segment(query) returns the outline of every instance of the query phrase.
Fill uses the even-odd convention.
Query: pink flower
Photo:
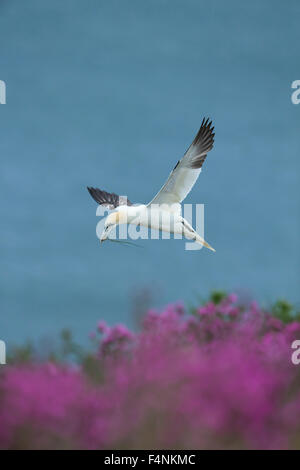
[[[208,302],[206,305],[198,308],[197,311],[200,315],[213,315],[215,312],[216,314],[216,305],[212,302]]]
[[[300,338],[300,321],[286,325],[263,310],[256,304],[242,308],[233,294],[216,305],[210,302],[198,308],[199,315],[187,316],[182,304],[170,304],[162,312],[148,311],[141,332],[134,333],[122,324],[110,328],[102,321],[96,329],[101,333],[98,356],[87,355],[78,365],[60,364],[48,361],[40,364],[6,365],[0,372],[0,449],[29,449],[60,448],[85,449],[178,448],[219,449],[224,448],[265,449],[294,447],[299,439],[300,389],[299,370],[291,361],[291,340]]]
[[[233,293],[228,295],[226,301],[227,299],[228,303],[236,303],[238,299],[238,296],[235,294]]]
[[[97,325],[97,329],[99,333],[107,333],[109,329],[109,328],[106,323],[107,322],[101,321],[99,321]]]

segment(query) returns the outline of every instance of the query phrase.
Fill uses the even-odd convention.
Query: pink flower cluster
[[[0,378],[0,447],[34,449],[48,448],[165,449],[211,449],[296,448],[300,441],[300,366],[293,365],[291,343],[300,337],[300,322],[295,321],[285,324],[260,308],[256,303],[240,306],[236,295],[229,295],[216,304],[209,302],[195,310],[192,315],[188,315],[181,303],[167,306],[162,312],[152,310],[145,316],[141,330],[134,334],[121,325],[110,328],[103,322],[99,323],[94,340],[98,347],[93,359],[97,368],[97,379],[86,372],[84,364],[75,367],[67,364],[35,363],[2,367]]]

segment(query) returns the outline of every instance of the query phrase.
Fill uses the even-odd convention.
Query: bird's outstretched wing
[[[114,193],[109,193],[103,190],[96,188],[91,187],[87,187],[88,190],[93,199],[99,204],[105,206],[107,209],[112,210],[121,205],[126,205],[131,206],[132,204],[126,197],[120,196]]]
[[[197,134],[192,143],[181,160],[179,160],[169,176],[166,182],[154,198],[149,204],[166,204],[170,205],[182,202],[193,187],[201,171],[202,164],[204,162],[208,152],[212,149],[214,141],[214,127],[211,127],[212,121],[204,118]]]

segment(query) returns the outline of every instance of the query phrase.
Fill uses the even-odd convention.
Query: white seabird
[[[208,152],[212,149],[214,141],[214,127],[212,127],[212,121],[204,118],[197,134],[192,143],[184,155],[182,159],[178,161],[165,183],[149,204],[132,204],[128,199],[119,197],[117,194],[104,191],[97,188],[89,187],[87,188],[94,200],[99,204],[109,209],[114,211],[107,216],[100,242],[105,241],[113,228],[120,224],[132,224],[146,227],[171,233],[181,234],[188,239],[193,240],[213,251],[215,251],[193,228],[186,219],[181,216],[181,204],[194,185],[201,171],[201,168]]]

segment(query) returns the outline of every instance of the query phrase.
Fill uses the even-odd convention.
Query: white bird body
[[[207,155],[207,152],[212,149],[214,137],[213,128],[208,120],[203,119],[201,126],[193,142],[181,160],[176,165],[165,183],[157,194],[148,205],[142,204],[134,205],[126,199],[123,202],[116,194],[103,191],[96,188],[88,188],[91,195],[98,203],[114,210],[105,220],[105,227],[100,239],[101,242],[107,239],[111,231],[116,225],[125,224],[132,224],[147,227],[152,229],[181,235],[205,246],[213,251],[215,251],[193,228],[186,219],[181,216],[181,203],[194,185],[201,171],[202,165]]]
[[[143,226],[155,230],[167,232],[174,234],[179,234],[189,239],[194,240],[199,243],[211,248],[196,232],[188,222],[187,220],[183,218],[177,208],[177,209],[170,210],[166,203],[164,208],[162,205],[148,205],[140,204],[142,205],[128,206],[120,206],[116,208],[116,212],[112,214],[112,218],[108,219],[108,222],[116,225],[115,217],[113,214],[118,213],[118,224],[132,224],[138,226]],[[108,235],[105,234],[102,241],[106,239]]]

